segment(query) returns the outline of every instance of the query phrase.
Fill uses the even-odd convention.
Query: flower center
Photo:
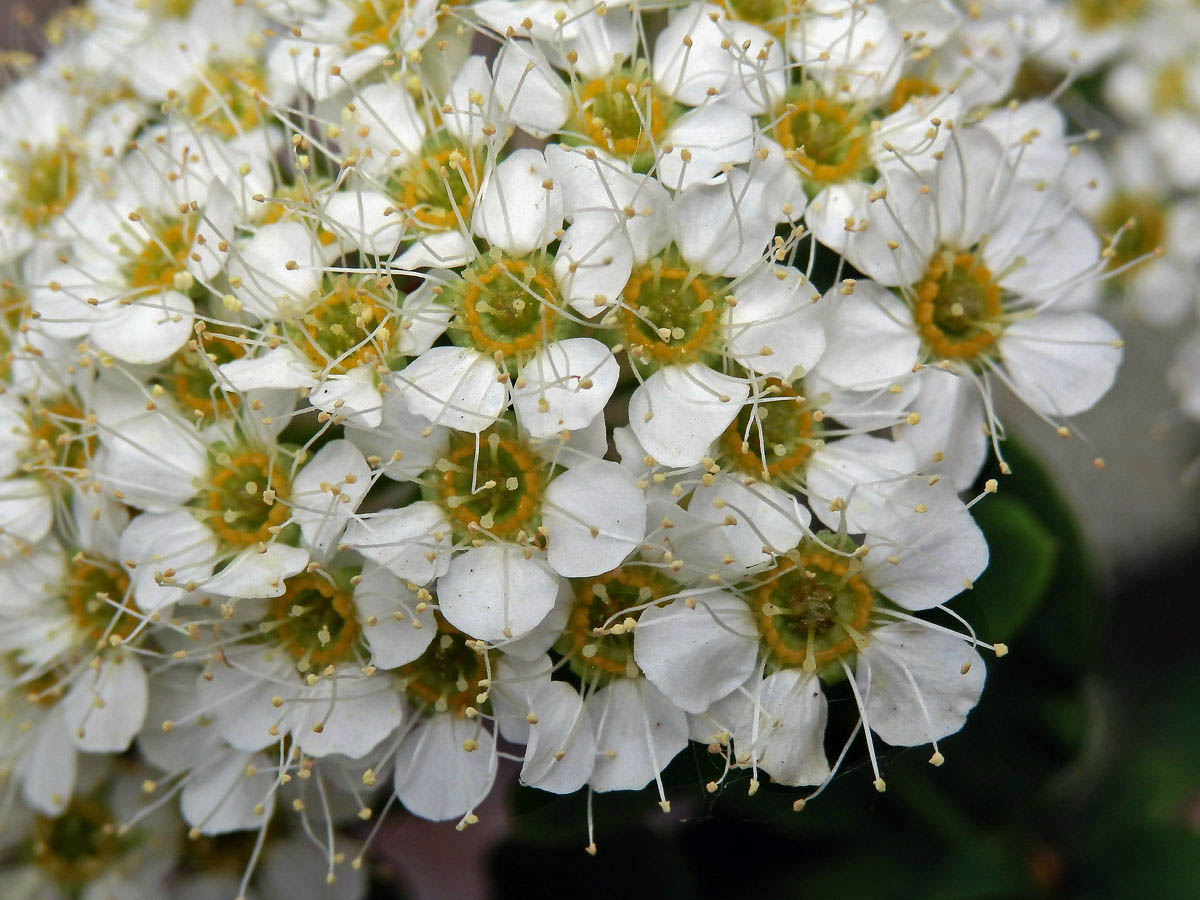
[[[1156,249],[1162,245],[1166,231],[1166,220],[1162,207],[1154,198],[1144,195],[1124,194],[1114,198],[1100,214],[1098,225],[1110,235],[1121,234],[1111,247],[1115,254],[1109,261],[1110,268],[1120,268],[1140,260],[1149,261]]]
[[[511,258],[494,252],[478,259],[462,273],[462,279],[444,290],[439,297],[457,312],[449,333],[455,343],[473,348],[487,355],[510,357],[515,364],[533,355],[549,340],[557,319],[556,307],[560,304],[552,272],[540,262],[532,259]]]
[[[133,288],[146,290],[172,289],[177,274],[185,271],[198,217],[191,215],[180,219],[167,220],[152,231],[143,248],[128,267],[128,280]]]
[[[19,187],[14,211],[28,227],[36,229],[43,227],[65,210],[77,194],[81,181],[79,154],[62,144],[52,147],[40,148],[24,158],[7,165],[10,182]]]
[[[132,599],[127,597],[130,581],[128,576],[120,566],[110,561],[87,561],[80,554],[72,562],[68,579],[66,599],[77,625],[91,640],[99,642],[114,635],[123,640],[131,634],[140,622]]]
[[[718,0],[719,5],[723,6],[734,19],[763,26],[781,26],[790,13],[797,12],[799,5],[795,0]]]
[[[33,858],[37,866],[54,882],[72,896],[97,880],[121,854],[130,839],[119,837],[115,821],[108,809],[96,802],[77,798],[72,801],[60,816],[54,818],[39,816],[34,824]]]
[[[744,406],[721,437],[721,447],[734,467],[746,474],[770,480],[788,480],[788,476],[803,466],[815,448],[820,446],[821,426],[806,398],[793,388],[775,379],[766,381],[765,392],[773,398]]]
[[[208,491],[199,495],[193,503],[201,520],[223,541],[238,548],[271,541],[290,514],[288,507],[278,501],[287,499],[290,494],[290,482],[280,466],[265,452],[242,449],[230,453],[224,452],[217,454]]]
[[[20,342],[18,335],[29,310],[28,299],[10,283],[6,281],[0,284],[0,381],[7,382],[12,375],[12,365],[15,358],[14,342]]]
[[[1146,0],[1072,0],[1072,6],[1077,19],[1086,30],[1099,30],[1106,27],[1130,21],[1138,16],[1146,4]]]
[[[613,154],[631,161],[635,170],[645,171],[653,161],[652,150],[659,143],[673,113],[673,101],[657,90],[649,77],[635,77],[628,73],[612,73],[588,83],[581,89],[574,124],[575,130],[592,143]]]
[[[635,677],[640,673],[633,657],[633,634],[620,628],[618,633],[598,633],[615,625],[620,626],[628,618],[638,619],[641,610],[637,608],[657,601],[669,599],[679,591],[678,586],[651,568],[623,566],[596,577],[572,582],[575,597],[566,628],[555,648],[564,656],[569,657],[571,666],[582,679],[588,682],[605,682],[614,677]]]
[[[203,330],[172,358],[163,379],[183,407],[192,411],[201,425],[211,424],[222,412],[230,412],[237,407],[240,399],[234,392],[225,393],[214,374],[218,366],[241,358],[246,352],[245,346],[229,326],[214,326]]]
[[[294,342],[315,366],[324,372],[340,374],[387,359],[392,341],[391,314],[384,304],[383,289],[391,285],[387,279],[368,277],[353,285],[343,276],[338,276],[323,299],[303,316],[298,327],[292,329]]]
[[[359,51],[375,45],[391,43],[395,34],[402,29],[402,22],[411,15],[412,8],[419,5],[418,0],[361,0],[355,8],[355,14],[347,30],[352,50]],[[457,5],[460,0],[441,0],[435,20],[440,22],[445,8]]]
[[[498,536],[529,540],[535,535],[544,484],[541,460],[521,441],[508,436],[506,429],[495,427],[482,433],[477,457],[474,435],[455,434],[446,457],[438,461],[436,479],[439,500],[462,535],[477,537],[479,529]]]
[[[95,435],[82,433],[87,423],[82,410],[69,399],[61,399],[47,405],[30,406],[27,417],[32,447],[24,468],[52,481],[65,482],[85,475],[96,445]]]
[[[184,109],[190,120],[227,140],[262,126],[264,119],[265,104],[259,99],[267,90],[265,66],[253,60],[218,60],[206,66],[197,75],[197,83],[185,101]]]
[[[47,707],[54,706],[63,695],[68,684],[62,673],[52,668],[35,678],[22,682],[21,686],[29,703]]]
[[[421,156],[396,172],[389,181],[390,190],[409,214],[411,226],[433,230],[468,230],[481,179],[482,163],[476,152],[458,143],[444,131],[426,141]]]
[[[457,717],[464,717],[467,707],[479,705],[480,682],[488,676],[485,655],[466,645],[469,638],[437,615],[438,634],[420,658],[398,669],[401,681],[408,696],[414,705],[433,712],[450,712]]]
[[[870,165],[866,153],[866,131],[860,118],[846,107],[820,98],[800,96],[789,100],[774,127],[775,138],[784,149],[786,158],[808,179],[819,185],[845,180]]]
[[[631,356],[642,365],[684,365],[721,351],[723,343],[718,321],[726,306],[725,293],[727,283],[724,279],[694,275],[673,255],[666,259],[656,258],[632,274],[625,287],[622,311],[622,330]]]
[[[189,15],[195,3],[195,0],[150,0],[149,5],[157,18],[183,18]]]
[[[972,253],[948,251],[934,256],[922,281],[916,285],[915,317],[922,339],[933,354],[948,359],[971,359],[979,356],[993,344],[1001,330],[1002,306],[1001,290],[989,269],[980,263]]]
[[[869,586],[850,570],[850,562],[813,545],[781,559],[765,576],[759,587],[746,597],[756,614],[760,636],[771,663],[778,667],[801,667],[814,671],[854,651],[868,622],[873,605],[873,594]]]
[[[273,631],[280,644],[297,659],[297,668],[303,671],[316,667],[340,663],[352,660],[361,632],[350,593],[341,589],[326,577],[316,573],[304,573],[287,579],[285,593],[272,601],[270,615],[277,623]]]

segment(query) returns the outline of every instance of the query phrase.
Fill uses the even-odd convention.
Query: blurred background
[[[861,741],[851,748],[839,777],[799,814],[792,808],[798,792],[764,785],[754,798],[747,796],[748,773],[729,778],[715,796],[702,786],[720,773],[716,758],[694,743],[664,775],[673,808],[663,815],[651,793],[594,796],[596,857],[588,856],[586,796],[563,798],[519,787],[510,765],[475,826],[462,833],[394,810],[374,843],[371,900],[473,900],[487,898],[769,897],[914,898],[1069,898],[1111,900],[1200,897],[1200,517],[1196,510],[1200,428],[1181,419],[1163,381],[1174,338],[1125,319],[1114,306],[1113,315],[1127,342],[1125,362],[1113,393],[1075,424],[1075,437],[1065,440],[1013,403],[1000,412],[1012,435],[1005,451],[1014,473],[1002,478],[1000,493],[974,509],[991,547],[991,568],[955,606],[986,640],[1008,642],[1010,654],[989,664],[987,688],[963,731],[940,744],[947,762],[938,770],[927,764],[928,749],[881,750],[887,793],[876,794]],[[0,2],[0,49],[37,54],[43,40],[36,25],[67,2]],[[831,733],[849,733],[855,703],[834,691],[830,697]]]

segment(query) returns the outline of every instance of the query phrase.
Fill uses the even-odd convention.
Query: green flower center
[[[934,256],[922,281],[916,285],[914,313],[921,337],[931,353],[944,359],[976,359],[990,348],[1002,330],[1003,309],[1001,289],[988,269],[972,253],[947,251]]]
[[[53,482],[66,482],[84,476],[96,446],[96,436],[84,432],[88,426],[83,412],[71,399],[62,398],[46,405],[32,405],[27,412],[27,422],[32,444],[26,455],[25,469]]]
[[[1130,21],[1138,16],[1146,5],[1146,0],[1072,0],[1072,6],[1079,22],[1086,30],[1099,30],[1106,27]]]
[[[238,549],[272,540],[291,513],[284,502],[290,495],[290,482],[283,467],[266,452],[243,448],[216,453],[210,472],[207,490],[200,493],[193,501],[194,513],[225,543]]]
[[[182,218],[164,221],[153,228],[143,248],[127,267],[127,278],[131,286],[140,290],[159,290],[173,288],[176,275],[185,271],[199,216],[194,214]]]
[[[849,107],[803,93],[797,93],[789,97],[773,128],[775,139],[783,147],[785,156],[806,179],[818,185],[844,181],[865,170],[871,164],[867,149],[868,129],[861,115]]]
[[[407,211],[410,227],[439,231],[469,229],[483,171],[483,161],[477,150],[469,149],[443,131],[427,139],[418,157],[392,175],[389,181],[389,191],[401,208]]]
[[[261,126],[264,121],[265,104],[257,98],[266,93],[267,87],[265,65],[254,60],[215,60],[197,74],[196,83],[184,102],[184,110],[192,122],[226,139],[231,139]]]
[[[1141,259],[1147,262],[1161,245],[1166,235],[1166,218],[1161,205],[1150,196],[1126,194],[1115,197],[1100,214],[1098,225],[1110,235],[1121,234],[1112,247],[1114,254],[1109,261],[1110,268],[1120,268]],[[1140,264],[1127,271],[1140,268]]]
[[[139,623],[136,606],[129,594],[130,578],[117,563],[106,560],[87,560],[79,553],[72,561],[66,587],[66,601],[78,628],[92,641],[100,642],[114,636],[122,640],[130,636]]]
[[[394,306],[387,295],[393,292],[388,279],[369,277],[352,284],[343,275],[328,281],[326,294],[318,304],[303,315],[298,323],[288,327],[289,333],[296,347],[322,372],[342,374],[362,366],[390,362],[393,339],[392,316],[390,311]]]
[[[80,160],[78,153],[62,144],[57,146],[40,148],[23,158],[7,165],[10,182],[18,186],[18,196],[13,210],[28,227],[36,229],[41,228],[65,211],[78,192],[81,183]]]
[[[820,416],[797,390],[775,379],[769,379],[763,388],[769,399],[744,406],[722,436],[721,446],[730,463],[741,472],[766,480],[788,482],[792,474],[803,467],[812,452],[822,445]]]
[[[656,258],[632,274],[624,290],[621,323],[624,340],[633,359],[640,364],[656,367],[667,365],[685,365],[722,351],[723,341],[720,319],[726,308],[726,280],[691,273],[672,253],[665,258]]]
[[[720,5],[724,6],[732,17],[741,21],[762,25],[780,24],[788,15],[794,11],[791,7],[800,5],[788,0],[719,0]]]
[[[119,837],[115,822],[109,810],[102,804],[78,798],[72,801],[61,815],[55,818],[38,816],[34,826],[33,859],[37,866],[54,882],[72,896],[95,881],[137,840],[132,833]]]
[[[477,537],[480,530],[496,536],[523,541],[534,541],[544,486],[543,463],[525,443],[509,433],[509,429],[499,426],[481,433],[478,458],[474,436],[457,433],[453,436],[447,456],[438,461],[436,471],[432,474],[437,500],[448,512],[457,533],[463,537]]]
[[[440,300],[456,311],[448,335],[458,344],[491,356],[499,355],[515,365],[535,355],[557,332],[560,323],[557,308],[561,305],[552,271],[540,260],[508,257],[495,252],[476,260],[463,272],[461,280],[446,288],[440,295]]]
[[[815,545],[808,545],[782,559],[759,579],[756,586],[746,593],[747,601],[756,614],[760,638],[771,665],[776,668],[797,667],[832,675],[840,672],[839,659],[854,652],[868,624],[875,598],[871,589],[854,571],[852,561],[833,554]]]
[[[159,381],[170,390],[183,408],[191,410],[200,425],[207,425],[223,414],[235,410],[240,400],[237,394],[223,391],[215,376],[216,367],[243,357],[246,351],[242,336],[227,326],[216,326],[199,331],[196,337],[173,357]]]
[[[579,99],[571,127],[580,136],[574,141],[593,144],[614,155],[630,161],[636,171],[648,171],[654,160],[653,153],[670,123],[678,116],[679,110],[669,96],[658,91],[646,73],[637,74],[626,70],[611,73],[584,85],[579,91]]]
[[[468,637],[444,621],[439,615],[437,619],[439,632],[421,657],[398,670],[404,689],[413,704],[429,712],[449,712],[459,717],[464,716],[468,707],[479,706],[480,683],[488,676],[485,655],[467,645]]]
[[[275,623],[274,634],[277,641],[297,659],[297,668],[302,671],[353,660],[361,632],[351,594],[318,573],[303,573],[287,579],[285,593],[272,601],[270,616]]]
[[[572,668],[580,678],[589,683],[604,683],[616,677],[636,677],[640,672],[633,658],[633,634],[624,630],[623,623],[627,618],[638,619],[642,610],[634,608],[671,597],[679,592],[679,587],[651,568],[624,566],[596,577],[572,581],[575,597],[565,630],[555,649],[569,660]],[[612,628],[615,624],[618,633],[598,633]]]

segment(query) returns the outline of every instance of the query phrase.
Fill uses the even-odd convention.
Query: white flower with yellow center
[[[126,142],[144,114],[137,105],[125,101],[94,106],[86,95],[54,77],[40,73],[9,88],[0,99],[0,116],[16,124],[0,140],[0,262],[11,262],[31,250],[39,239],[52,236],[59,239],[76,235],[76,213],[98,169],[112,167],[106,153],[110,154]]]
[[[692,737],[709,742],[732,742],[731,763],[765,771],[784,784],[820,784],[831,774],[823,749],[826,709],[821,684],[849,679],[865,730],[878,789],[883,789],[869,733],[900,746],[933,743],[938,761],[937,741],[960,728],[983,688],[983,667],[970,639],[909,614],[941,606],[984,570],[988,558],[983,536],[949,486],[914,482],[890,495],[885,515],[877,517],[861,551],[830,535],[806,538],[768,567],[720,594],[687,596],[642,612],[634,635],[634,659],[650,679],[674,702],[693,714]]]
[[[896,172],[884,177],[873,188],[845,186],[825,190],[811,205],[805,218],[817,237],[871,279],[831,289],[828,347],[817,368],[818,374],[839,387],[866,390],[897,386],[917,372],[920,386],[913,410],[921,421],[901,434],[916,449],[920,468],[951,472],[957,486],[968,486],[982,463],[985,445],[973,436],[995,422],[989,406],[992,379],[1007,385],[1032,409],[1055,424],[1093,406],[1112,384],[1121,358],[1121,343],[1110,325],[1090,313],[1059,310],[1082,292],[1095,291],[1102,263],[1099,241],[1084,220],[1051,191],[1023,180],[1005,159],[1001,145],[984,130],[959,130],[936,168],[925,178]]]

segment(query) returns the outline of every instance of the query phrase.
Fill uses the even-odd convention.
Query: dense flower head
[[[964,726],[984,687],[983,641],[946,606],[986,568],[989,551],[965,496],[1005,437],[994,394],[1007,389],[1061,434],[1113,384],[1123,344],[1096,308],[1113,281],[1154,296],[1153,256],[1193,265],[1183,234],[1196,211],[1143,183],[1118,183],[1040,83],[1057,69],[1100,66],[1117,23],[1144,16],[1140,4],[915,4],[853,0],[718,2],[214,0],[206,3],[97,0],[54,26],[55,45],[1,95],[0,192],[0,585],[0,765],[33,821],[27,862],[61,887],[115,877],[272,898],[280,866],[317,867],[349,897],[365,890],[334,827],[372,817],[384,792],[421,817],[472,825],[504,762],[516,760],[522,782],[555,793],[655,788],[669,811],[661,770],[694,739],[758,781],[823,787],[837,770],[826,751],[826,695],[853,701],[865,742],[876,789],[886,785],[875,744],[933,747]],[[1112,87],[1147,123],[1195,112],[1188,72],[1166,66],[1143,91]],[[91,769],[103,764],[144,780],[143,802],[102,814]],[[160,816],[194,837],[148,868],[137,853]],[[323,856],[304,858],[311,817],[324,819]]]

